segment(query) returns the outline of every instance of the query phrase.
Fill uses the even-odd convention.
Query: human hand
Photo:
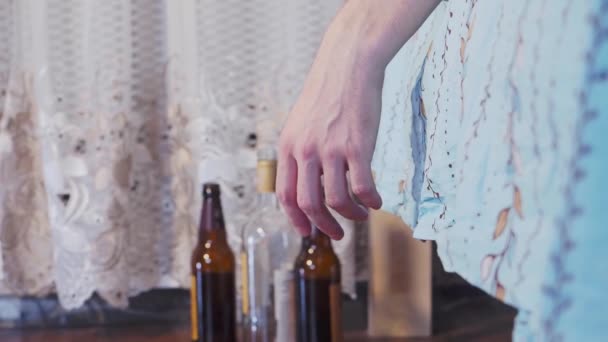
[[[279,141],[277,185],[277,195],[291,222],[302,235],[310,234],[311,223],[335,240],[344,236],[341,227],[330,213],[328,206],[346,218],[363,221],[368,215],[367,208],[380,209],[382,201],[375,187],[371,171],[371,162],[376,140],[381,110],[381,94],[385,67],[397,51],[422,23],[436,5],[438,0],[420,2],[416,0],[390,0],[379,7],[375,1],[368,0],[348,1],[327,31],[299,98],[290,112]],[[350,195],[351,191],[361,205]]]
[[[327,206],[347,218],[355,220],[364,220],[368,217],[365,207],[377,209],[381,207],[381,199],[374,185],[370,166],[376,139],[380,116],[383,70],[376,70],[364,61],[358,60],[355,52],[338,48],[345,45],[337,42],[332,51],[341,50],[340,56],[320,54],[313,66],[300,96],[290,113],[281,135],[279,147],[279,165],[277,179],[277,190],[279,198],[293,225],[304,235],[309,234],[311,222],[335,240],[344,236],[341,227],[330,213]],[[350,194],[349,183],[353,193],[364,207],[357,204]]]

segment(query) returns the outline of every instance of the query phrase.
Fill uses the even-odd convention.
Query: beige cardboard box
[[[370,214],[369,235],[370,260],[369,319],[368,332],[370,336],[399,337],[430,336],[432,331],[432,249],[430,241],[426,243],[413,239],[411,229],[404,224],[400,218],[381,211],[376,211]]]

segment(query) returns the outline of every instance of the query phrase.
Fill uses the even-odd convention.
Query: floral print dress
[[[444,1],[389,65],[383,91],[383,111],[373,164],[375,178],[384,200],[384,209],[401,216],[412,228],[417,239],[436,240],[439,254],[446,269],[458,273],[473,284],[519,309],[513,334],[514,340],[542,340],[594,341],[600,338],[605,327],[608,304],[608,266],[604,260],[607,255],[608,230],[604,228],[606,183],[602,177],[608,173],[608,68],[608,0],[548,0],[476,1]]]

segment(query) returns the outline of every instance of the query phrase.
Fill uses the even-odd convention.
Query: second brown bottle
[[[313,227],[310,236],[303,238],[300,252],[296,259],[294,268],[297,326],[297,342],[341,342],[343,338],[341,319],[341,288],[340,265],[339,260],[332,247],[330,238],[323,233],[317,228]]]

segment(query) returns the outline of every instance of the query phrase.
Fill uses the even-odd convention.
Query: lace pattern
[[[295,98],[326,25],[340,5],[340,0],[280,3],[271,6],[267,1],[239,2],[200,1],[195,3],[154,0],[114,0],[98,2],[52,0],[47,2],[0,0],[0,184],[0,244],[4,263],[0,288],[2,294],[42,295],[56,290],[63,307],[76,308],[96,291],[112,305],[127,306],[128,297],[154,287],[188,287],[189,259],[196,236],[200,198],[200,182],[213,179],[223,184],[223,200],[231,244],[235,249],[240,244],[238,231],[253,208],[255,147],[260,144],[274,144],[284,115]],[[340,257],[347,270],[354,267],[352,248],[341,248]],[[345,278],[345,292],[354,293],[354,272]]]

